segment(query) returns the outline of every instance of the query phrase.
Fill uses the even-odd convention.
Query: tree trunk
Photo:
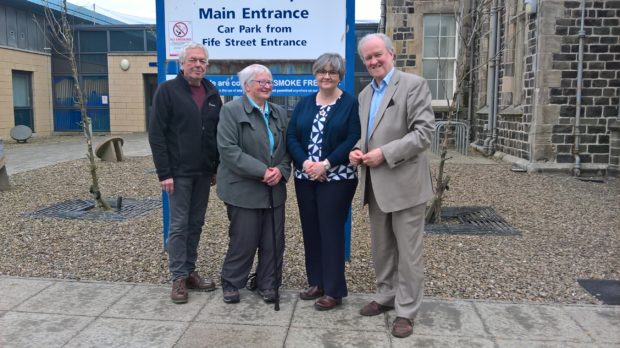
[[[448,189],[448,185],[451,178],[447,175],[444,176],[444,167],[446,159],[447,153],[447,146],[444,145],[441,152],[439,167],[437,176],[436,181],[435,194],[433,198],[429,207],[426,212],[425,221],[427,223],[433,223],[437,224],[441,223],[441,210],[443,198],[444,191]],[[448,136],[447,133],[443,142],[445,142]]]
[[[67,57],[70,63],[76,96],[81,116],[81,123],[87,146],[87,155],[92,183],[89,191],[92,195],[98,208],[106,211],[111,209],[109,204],[102,195],[100,191],[97,169],[92,143],[92,127],[90,118],[88,116],[84,97],[80,83],[74,49],[74,38],[72,29],[67,18],[67,7],[66,0],[62,0],[63,10],[60,14],[60,20],[55,17],[48,3],[45,11],[46,19],[49,23],[52,34],[58,42],[62,45],[68,56]]]

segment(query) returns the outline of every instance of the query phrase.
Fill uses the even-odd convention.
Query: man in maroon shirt
[[[186,303],[188,299],[188,289],[203,291],[215,290],[215,282],[210,278],[201,278],[196,269],[197,251],[208,202],[210,186],[215,184],[215,176],[219,160],[216,143],[216,133],[220,110],[222,103],[219,93],[213,84],[204,78],[208,64],[208,51],[202,44],[190,43],[183,47],[179,54],[181,70],[175,79],[167,81],[160,85],[154,97],[149,126],[149,141],[161,188],[168,194],[170,205],[170,225],[168,243],[169,267],[173,282],[171,300],[175,303]]]

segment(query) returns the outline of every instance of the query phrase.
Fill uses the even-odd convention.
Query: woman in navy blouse
[[[325,53],[318,57],[313,65],[312,70],[319,88],[318,92],[304,98],[295,106],[287,131],[287,145],[294,164],[294,180],[304,240],[305,262],[309,287],[298,295],[304,300],[317,300],[314,305],[317,310],[329,310],[341,304],[343,297],[347,296],[344,259],[344,227],[358,181],[356,169],[349,164],[348,154],[360,137],[360,127],[357,98],[339,88],[338,84],[343,79],[345,71],[343,58],[339,54]]]

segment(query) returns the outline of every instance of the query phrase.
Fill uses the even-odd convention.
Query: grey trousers
[[[227,253],[222,267],[221,276],[223,285],[226,281],[238,289],[245,286],[254,261],[255,254],[258,248],[257,279],[258,289],[273,289],[276,279],[274,267],[274,250],[272,236],[272,228],[271,209],[248,209],[234,206],[227,204],[227,212],[230,223],[229,232],[229,244]],[[284,204],[274,208],[276,239],[276,249],[279,274],[277,278],[279,281],[277,285],[279,287],[281,282],[284,248],[284,231],[285,213]]]
[[[377,291],[373,298],[377,303],[395,308],[396,316],[410,319],[414,319],[420,308],[423,298],[424,281],[423,246],[425,203],[396,212],[384,213],[378,206],[372,188],[369,195],[369,212],[371,231],[372,252],[375,271],[377,279]]]
[[[197,258],[197,251],[201,234],[205,219],[210,190],[210,184],[211,176],[198,176],[194,177],[174,177],[174,194],[169,194],[170,212],[170,221],[168,243],[167,249],[169,258],[169,268],[173,280],[181,277],[185,277],[195,270],[195,265]]]

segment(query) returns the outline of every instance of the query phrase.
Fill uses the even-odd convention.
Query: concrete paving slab
[[[452,348],[456,347],[479,348],[491,348],[495,347],[494,342],[490,339],[481,338],[463,337],[450,336],[448,337],[436,336],[420,335],[416,334],[414,327],[414,334],[406,338],[401,339],[392,337],[392,348],[409,348],[413,347],[436,348]]]
[[[248,347],[257,348],[262,348],[283,347],[287,332],[287,327],[273,326],[237,325],[205,323],[193,323],[187,330],[183,336],[175,346],[175,348],[216,347],[229,347],[233,348],[237,347],[242,348]]]
[[[572,306],[570,307],[565,307],[565,309],[569,314],[580,326],[584,328],[589,335],[594,338],[595,341],[601,343],[613,343],[620,346],[620,307],[600,307],[593,309],[589,307]]]
[[[618,348],[618,345],[616,344],[598,343],[593,345],[592,346],[592,347],[601,348]]]
[[[281,298],[280,303],[280,311],[275,311],[273,304],[266,304],[258,295],[244,289],[240,290],[241,302],[234,304],[228,304],[223,302],[221,290],[216,290],[214,296],[206,304],[195,319],[195,321],[202,322],[250,325],[283,326],[288,326],[291,319],[295,304],[296,298],[296,294],[284,291],[280,293]]]
[[[0,310],[9,310],[18,305],[27,299],[53,284],[53,281],[38,280],[22,278],[8,278],[0,282],[0,301]]]
[[[561,341],[545,341],[515,340],[497,340],[497,347],[502,348],[521,348],[525,347],[532,348],[588,348],[599,347],[592,343],[580,343]]]
[[[370,318],[360,316],[357,310],[371,298],[372,294],[351,294],[339,308],[325,312],[315,311],[312,301],[299,301],[297,291],[283,291],[281,311],[275,312],[272,305],[264,303],[259,296],[242,289],[242,303],[234,305],[223,304],[221,290],[209,293],[190,292],[190,304],[174,305],[169,300],[169,285],[127,284],[20,278],[0,276],[0,290],[17,284],[28,291],[51,282],[19,303],[19,297],[4,303],[18,303],[7,310],[0,310],[0,347],[201,347],[205,346],[230,347],[454,347],[587,347],[604,348],[619,347],[620,307],[588,305],[554,305],[530,303],[514,303],[426,298],[416,321],[413,335],[404,339],[393,338],[390,333],[394,311]]]
[[[314,307],[314,301],[308,301],[298,300],[292,322],[290,327],[299,328],[321,328],[333,330],[364,331],[384,331],[386,327],[385,315],[380,315],[372,317],[364,317],[359,314],[359,309],[365,304],[371,300],[370,296],[356,296],[347,297],[343,299],[343,304],[340,306],[328,311],[317,311]]]
[[[64,347],[69,348],[96,347],[108,348],[121,347],[143,348],[162,347],[172,347],[176,341],[180,338],[187,327],[188,323],[173,321],[164,321],[125,319],[103,318],[99,318],[69,341]]]
[[[94,317],[35,313],[13,312],[9,312],[0,318],[0,347],[6,348],[17,347],[15,348],[34,347],[61,347],[81,330],[94,320]]]
[[[137,286],[131,290],[117,302],[115,303],[100,316],[105,317],[128,318],[154,320],[164,320],[191,321],[204,306],[207,302],[208,298],[212,297],[214,292],[208,293],[190,291],[188,304],[174,304],[169,300],[170,289],[159,286]]]
[[[461,336],[466,337],[479,336],[487,336],[481,319],[476,312],[472,302],[457,302],[434,300],[427,299],[423,302],[414,324],[414,335],[437,336]],[[391,326],[396,317],[395,310],[388,312],[388,326],[391,330]]]
[[[390,347],[390,338],[385,331],[354,331],[344,330],[340,328],[326,329],[318,329],[290,328],[284,347],[296,348],[301,347],[371,347],[375,348]]]
[[[62,314],[73,315],[86,315],[95,316],[100,314],[115,302],[135,285],[129,285],[105,283],[90,283],[63,281],[56,283],[40,292],[17,307],[18,311]]]
[[[525,304],[495,303],[473,302],[485,325],[490,333],[498,338],[507,339],[515,339],[539,341],[544,340],[580,342],[587,343],[592,341],[585,331],[578,326],[567,313],[560,306]]]

